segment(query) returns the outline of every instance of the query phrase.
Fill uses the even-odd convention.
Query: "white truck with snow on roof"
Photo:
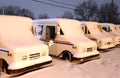
[[[98,56],[99,54],[99,52],[97,50],[97,44],[91,40],[89,39],[83,34],[82,29],[82,28],[80,29],[81,24],[80,23],[79,21],[70,19],[55,18],[53,19],[42,19],[34,20],[34,34],[36,34],[36,37],[45,42],[49,42],[50,40],[50,43],[49,44],[53,46],[49,47],[50,53],[49,51],[50,55],[59,56],[63,58],[64,59],[68,59],[70,61],[74,60],[73,59],[73,58],[82,59],[90,57]]]
[[[46,65],[52,62],[51,56],[50,58],[48,51],[49,52],[48,46],[39,40],[35,38],[33,34],[32,33],[33,21],[29,18],[25,17],[15,16],[1,15],[0,18],[0,69],[4,72],[8,74],[22,73],[23,72],[30,70],[35,67],[38,66],[38,67],[41,66]]]

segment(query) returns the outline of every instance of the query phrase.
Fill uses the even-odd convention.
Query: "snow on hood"
[[[19,47],[30,46],[35,45],[39,45],[41,42],[34,37],[32,33],[31,29],[33,25],[33,23],[31,19],[29,18],[17,16],[7,16],[1,15],[0,18],[0,35],[1,43],[5,46],[9,47],[11,50],[11,48],[15,49]]]
[[[72,36],[77,36],[81,34],[84,34],[82,30],[82,27],[80,22],[76,20],[64,19],[60,20],[59,21],[60,26],[63,31],[65,35]]]
[[[104,33],[104,31],[102,31],[102,28],[100,24],[96,22],[85,22],[86,25],[90,31],[90,32],[95,38],[100,39],[104,39],[102,40],[107,39],[111,38],[111,36]],[[100,27],[100,28],[99,29],[99,27]]]
[[[70,44],[81,45],[90,45],[88,44],[92,45],[96,45],[96,43],[88,38],[83,34],[82,35],[76,36],[58,36],[60,37],[56,39],[61,40],[62,40],[72,43]]]
[[[96,22],[85,22],[86,25],[89,30],[90,30],[91,34],[99,34],[103,32],[99,29],[102,29],[97,27],[100,27],[100,24]]]

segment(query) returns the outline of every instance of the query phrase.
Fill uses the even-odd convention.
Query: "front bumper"
[[[73,57],[79,59],[88,58],[100,55],[101,54],[97,51],[92,51],[94,52],[87,52],[78,54],[74,54]]]
[[[51,64],[52,60],[49,61],[37,64],[27,67],[20,69],[13,70],[9,70],[9,74],[13,75],[11,76],[16,76],[26,73],[30,71],[37,70],[38,69],[47,67],[53,65]]]
[[[41,57],[37,59],[31,60],[30,59],[18,61],[13,61],[10,65],[9,63],[8,69],[11,70],[17,70],[25,68],[33,65],[40,64],[45,63],[43,62],[51,61],[53,59],[49,56],[43,56],[45,57]]]
[[[98,49],[107,49],[115,47],[115,45],[113,44],[109,45],[107,45],[99,46]]]

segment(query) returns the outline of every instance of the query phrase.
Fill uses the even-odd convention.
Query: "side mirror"
[[[51,40],[48,42],[48,46],[52,46],[54,44],[53,40]]]

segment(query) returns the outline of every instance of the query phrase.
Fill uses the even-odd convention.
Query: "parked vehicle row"
[[[120,44],[118,30],[117,31],[115,30],[116,33],[112,34],[104,30],[103,24],[101,23],[96,22],[80,21],[75,20],[71,19],[54,18],[52,19],[42,19],[34,20],[34,33],[37,38],[41,40],[47,44],[50,42],[52,45],[53,46],[49,47],[49,54],[52,55],[62,57],[64,59],[69,59],[67,60],[72,61],[74,57],[80,60],[86,58],[95,56],[99,56],[100,53],[99,53],[98,49],[107,49],[112,48],[119,44]],[[113,29],[112,27],[111,31]]]
[[[75,59],[80,60],[78,61],[83,61],[86,59],[97,57],[101,54],[98,50],[99,49],[108,49],[114,47],[119,44],[120,44],[120,26],[117,26],[113,24],[105,23],[92,22],[84,21],[79,21],[71,19],[56,18],[50,19],[41,19],[33,20],[29,18],[25,17],[16,16],[0,15],[0,69],[4,72],[8,74],[19,72],[23,72],[26,70],[28,70],[38,66],[38,67],[50,64],[52,61],[51,55],[55,56],[60,57],[65,60],[67,59],[71,62]]]

